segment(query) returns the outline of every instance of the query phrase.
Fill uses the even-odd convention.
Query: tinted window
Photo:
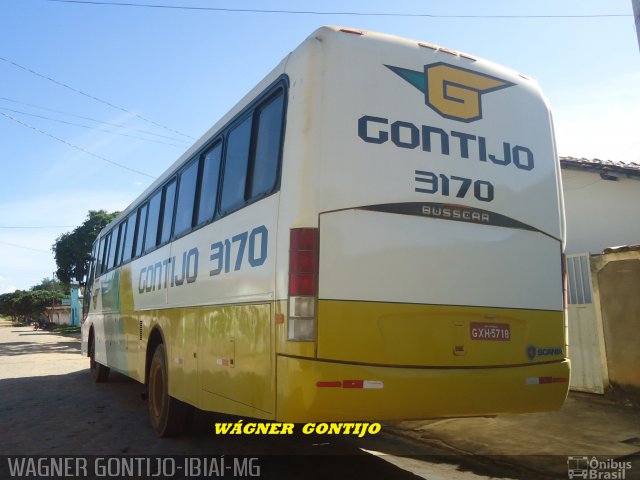
[[[177,237],[187,231],[192,227],[193,213],[195,200],[198,170],[198,162],[194,161],[181,173],[179,181],[178,196],[174,232]]]
[[[282,126],[282,118],[284,97],[281,91],[278,96],[272,100],[258,111],[257,122],[258,120],[258,130],[250,190],[250,197],[253,198],[269,193],[274,187],[277,179],[280,150]]]
[[[118,260],[119,256],[119,250],[121,247],[121,243],[125,234],[126,225],[123,221],[118,227],[118,228],[113,230],[113,234],[112,247],[110,252],[109,261],[108,265],[110,269],[115,267],[119,264]]]
[[[102,266],[102,260],[104,256],[105,237],[102,237],[100,240],[98,249],[97,254],[97,260],[96,264],[97,272],[98,277],[102,272],[103,271]]]
[[[223,178],[221,202],[221,212],[226,213],[242,205],[245,200],[246,178],[250,149],[250,142],[252,123],[252,117],[248,117],[238,125],[229,133],[225,159],[224,178]]]
[[[105,251],[103,261],[103,272],[107,271],[112,260],[112,252],[115,256],[115,245],[112,251],[112,246],[115,242],[111,241],[113,236],[111,231],[107,236],[105,246]]]
[[[122,261],[122,255],[127,235],[127,223],[125,219],[119,226],[119,235],[117,255],[115,262],[116,265],[120,265]]]
[[[158,229],[162,191],[157,191],[151,198],[148,205],[147,223],[146,227],[144,245],[144,249],[145,253],[150,251],[157,245]]]
[[[147,203],[138,209],[137,216],[137,224],[136,233],[137,231],[136,240],[135,255],[136,257],[141,255],[143,251],[144,234],[146,227],[146,221],[148,206],[147,207]]]
[[[175,179],[163,188],[163,218],[161,224],[160,243],[164,243],[170,240],[173,221],[176,186],[176,181]]]
[[[198,226],[212,218],[214,213],[217,194],[221,159],[222,145],[223,144],[219,143],[206,153],[203,159],[202,179],[201,184],[197,222]]]
[[[128,261],[132,256],[132,251],[135,233],[136,218],[136,214],[133,213],[128,216],[126,227],[126,234],[122,249],[121,261],[124,262]]]
[[[89,272],[88,272],[86,285],[90,289],[93,281],[96,269],[96,258],[98,246],[97,242],[93,244],[91,256]]]

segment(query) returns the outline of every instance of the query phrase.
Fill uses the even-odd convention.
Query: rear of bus
[[[330,27],[317,31],[292,55],[286,68],[290,84],[279,218],[277,293],[281,315],[276,317],[277,419],[291,421],[314,421],[423,418],[492,415],[560,409],[568,391],[569,375],[563,306],[562,261],[564,226],[560,178],[549,108],[533,80],[486,61],[428,44],[386,35]]]

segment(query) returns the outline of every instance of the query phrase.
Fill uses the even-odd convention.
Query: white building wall
[[[637,217],[640,204],[640,179],[620,178],[616,181],[602,179],[597,172],[584,171],[562,168],[562,176],[565,204],[567,235],[566,254],[589,252],[595,255],[608,247],[623,245],[640,244],[640,222]]]

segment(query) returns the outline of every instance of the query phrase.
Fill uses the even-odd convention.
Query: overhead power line
[[[8,226],[0,225],[0,229],[49,229],[70,228],[75,228],[75,226],[63,225],[59,225],[37,226]]]
[[[131,138],[150,142],[182,148],[185,148],[179,145],[159,140],[150,139],[119,132],[89,126],[57,119],[35,114],[7,108],[0,106],[0,110],[43,119],[81,128],[118,135]]]
[[[450,18],[488,19],[490,18],[501,19],[534,18],[542,19],[555,18],[593,18],[616,17],[630,17],[632,14],[610,14],[558,15],[454,15],[423,13],[366,12],[342,11],[289,10],[279,9],[248,9],[213,7],[191,6],[163,4],[142,4],[131,2],[112,2],[88,0],[44,0],[49,2],[92,5],[127,7],[203,11],[246,13],[273,14],[302,15],[326,15],[359,16],[398,17]]]
[[[5,97],[0,97],[0,100],[9,102],[34,108],[41,110],[57,113],[64,115],[89,121],[104,125],[115,127],[125,130],[144,134],[156,137],[175,141],[186,142],[185,140],[170,136],[155,133],[147,130],[129,127],[125,125],[116,123],[108,122],[60,110],[44,107],[30,103],[16,100]]]
[[[151,175],[111,160],[87,150],[83,148],[58,137],[31,125],[1,111],[0,114],[1,115],[21,125],[58,141],[66,145],[82,152],[86,154],[102,160],[106,162],[127,170],[150,178],[156,178]]]
[[[0,244],[9,246],[19,248],[25,249],[37,252],[45,253],[49,254],[52,252],[48,251],[34,248],[28,247],[22,245],[10,243],[8,242],[0,241]]]
[[[166,126],[144,117],[123,107],[119,106],[73,87],[44,74],[38,72],[32,69],[0,56],[0,60],[19,68],[39,77],[58,85],[98,102],[133,116],[141,120],[154,125],[158,127],[193,140],[195,138]]]

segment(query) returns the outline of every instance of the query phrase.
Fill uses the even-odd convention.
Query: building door
[[[598,302],[593,293],[590,263],[590,257],[588,253],[570,255],[566,257],[568,300],[568,324],[569,356],[572,368],[570,388],[574,390],[603,394],[607,381],[607,369],[602,321],[596,306]]]

